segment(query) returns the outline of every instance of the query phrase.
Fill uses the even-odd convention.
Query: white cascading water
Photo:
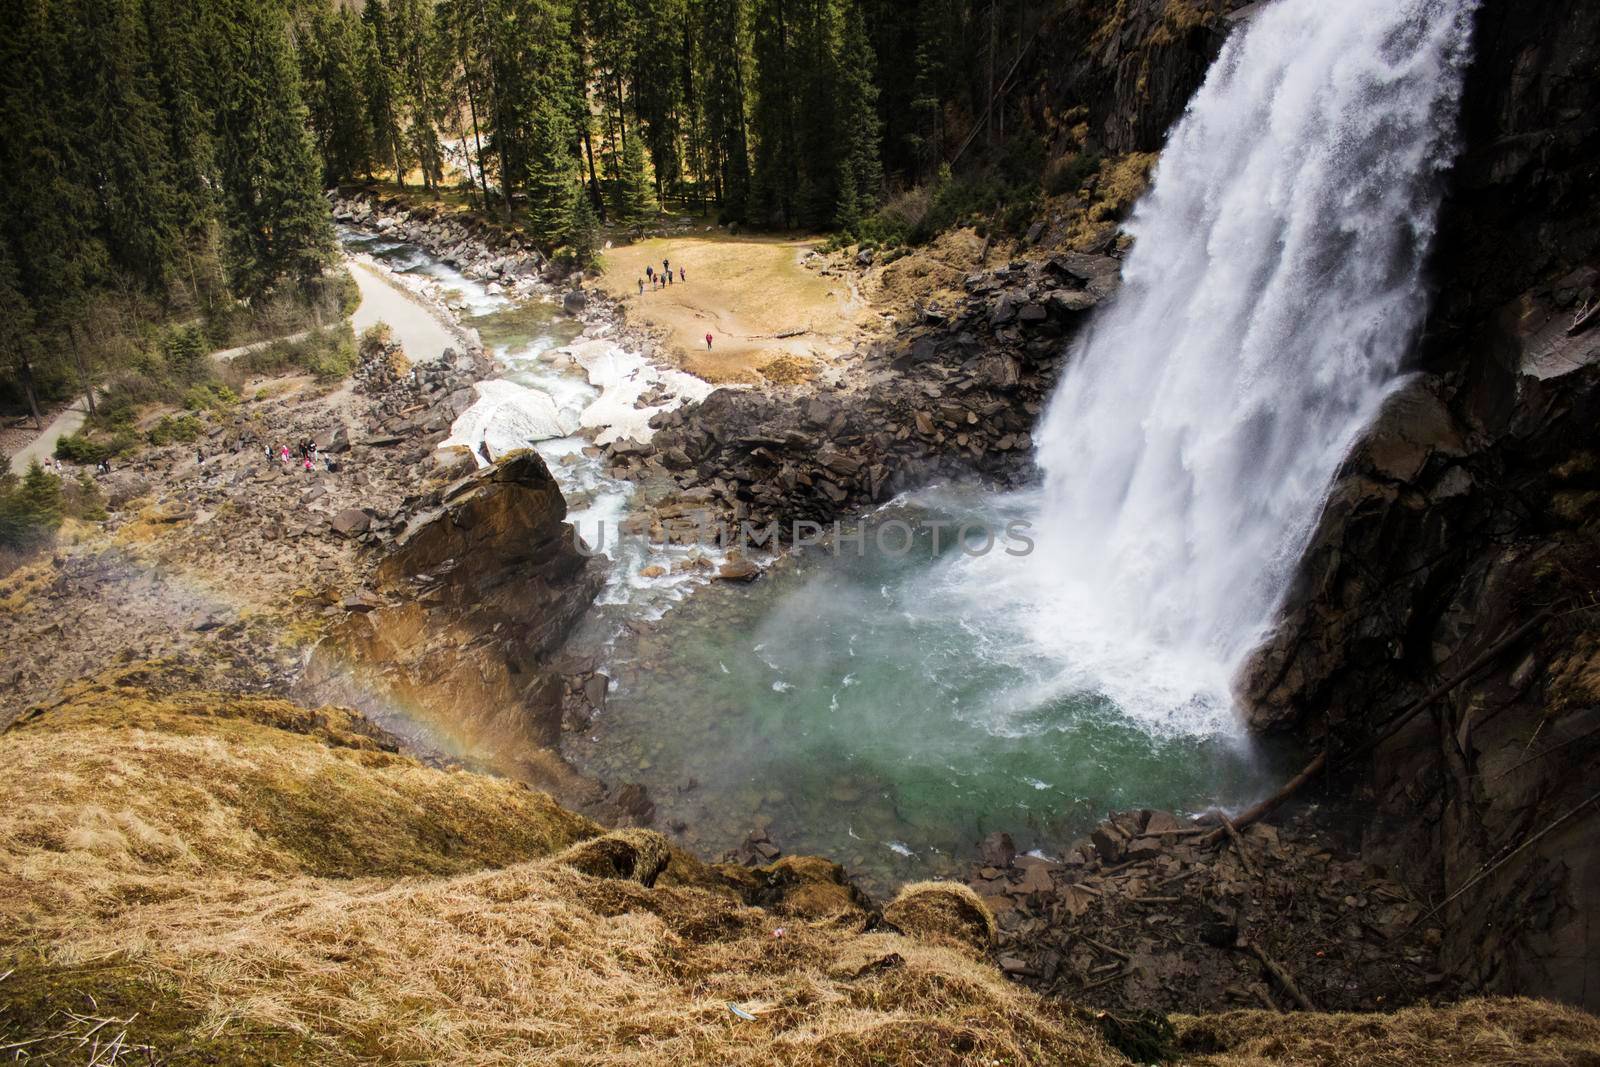
[[[1038,433],[1038,457],[1046,476],[1031,584],[1050,600],[1033,612],[1034,637],[1075,667],[1069,672],[1152,724],[1201,733],[1231,729],[1230,675],[1272,622],[1339,464],[1398,379],[1427,307],[1422,264],[1434,232],[1443,170],[1450,164],[1475,0],[1279,0],[1232,37],[1161,154],[1152,190],[1134,212],[1123,292],[1079,344]]]

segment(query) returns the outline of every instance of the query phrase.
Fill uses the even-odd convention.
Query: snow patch
[[[474,387],[477,397],[473,404],[455,420],[449,437],[439,445],[440,449],[461,444],[470,449],[480,467],[487,465],[479,451],[479,444],[486,443],[492,456],[498,457],[510,451],[529,447],[541,441],[569,436],[577,429],[571,416],[563,414],[550,394],[503,379],[479,381]]]

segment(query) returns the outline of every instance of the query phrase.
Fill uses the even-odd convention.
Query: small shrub
[[[88,464],[97,463],[111,454],[101,443],[92,441],[83,433],[64,435],[58,439],[54,452],[55,457],[75,464]]]
[[[207,339],[201,329],[194,324],[168,331],[161,346],[168,373],[178,382],[196,381],[209,376]]]
[[[391,342],[393,333],[387,323],[380,322],[375,324],[361,333],[359,341],[359,352],[363,357],[371,355]]]
[[[8,473],[0,484],[0,545],[14,549],[28,549],[48,542],[65,517],[60,477],[46,472],[36,459],[20,481]]]
[[[177,416],[165,415],[147,433],[148,442],[155,446],[162,446],[174,443],[191,443],[198,439],[202,431],[201,422],[192,414],[185,413]]]
[[[140,442],[139,436],[130,429],[119,429],[113,432],[92,436],[87,433],[68,434],[58,440],[54,453],[56,457],[76,464],[87,465],[135,451]]]
[[[184,394],[183,405],[188,411],[226,411],[238,403],[238,396],[227,386],[216,382],[204,382],[190,387]]]
[[[80,471],[76,479],[63,482],[66,513],[76,519],[92,522],[104,521],[108,516],[105,497],[98,484],[86,470]]]
[[[348,376],[358,363],[357,344],[352,328],[347,322],[335,328],[318,332],[297,341],[279,341],[239,357],[250,372],[261,374],[292,372],[309,373],[322,382],[338,381]],[[376,325],[367,334],[379,329]]]
[[[336,329],[324,332],[307,339],[311,346],[305,368],[320,381],[329,382],[342,380],[353,372],[359,360],[353,328],[347,323]]]
[[[354,312],[361,302],[361,295],[359,287],[353,275],[347,270],[341,270],[336,274],[334,285],[340,317],[347,317]]]
[[[136,421],[140,405],[160,400],[162,391],[157,382],[131,374],[123,374],[108,382],[97,401],[95,413],[88,420],[91,428],[114,429],[129,427]]]

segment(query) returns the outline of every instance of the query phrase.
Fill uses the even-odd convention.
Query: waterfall
[[[1094,684],[1126,705],[1144,698],[1146,718],[1189,719],[1184,728],[1223,729],[1231,717],[1229,675],[1272,624],[1340,462],[1398,380],[1427,308],[1422,266],[1435,230],[1443,172],[1450,164],[1475,0],[1279,0],[1233,35],[1168,141],[1149,193],[1133,213],[1123,291],[1080,340],[1036,436],[1045,483],[1037,518],[1040,558],[1029,581],[1049,601],[1034,612],[1035,637],[1098,678]]]

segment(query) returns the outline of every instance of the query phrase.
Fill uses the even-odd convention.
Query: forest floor
[[[850,353],[879,320],[858,292],[850,274],[828,269],[822,256],[813,254],[818,241],[786,237],[734,235],[721,232],[651,238],[606,251],[602,287],[621,302],[630,321],[653,331],[682,368],[710,382],[794,382],[812,378],[821,367]],[[648,264],[658,270],[663,260],[670,260],[675,277],[681,266],[688,278],[661,289],[638,289]],[[708,332],[714,337],[710,351],[704,341]]]

